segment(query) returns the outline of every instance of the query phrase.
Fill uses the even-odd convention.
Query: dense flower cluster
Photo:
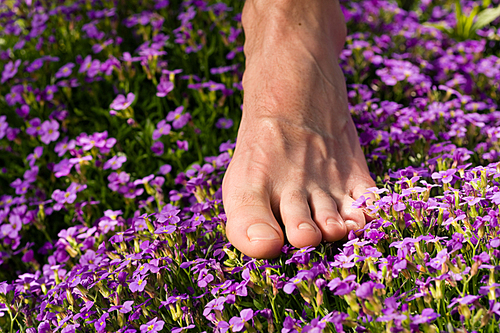
[[[242,255],[227,242],[221,192],[221,179],[231,159],[242,101],[243,41],[240,12],[243,2],[224,3],[208,0],[152,0],[144,1],[88,0],[66,1],[15,0],[0,2],[0,282],[0,330],[8,332],[254,332],[409,332],[498,331],[500,316],[500,140],[499,84],[500,80],[500,30],[493,24],[478,30],[473,39],[457,40],[446,32],[457,28],[455,3],[423,1],[407,8],[407,2],[380,1],[341,2],[350,34],[340,60],[348,85],[349,103],[372,174],[379,187],[369,189],[378,199],[371,203],[363,196],[354,203],[374,219],[346,242],[296,249],[285,244],[282,256],[274,260],[256,260]],[[460,7],[464,14],[476,13],[479,5],[473,1],[463,1]]]

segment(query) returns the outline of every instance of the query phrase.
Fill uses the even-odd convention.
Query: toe
[[[366,205],[368,206],[373,204],[373,203],[376,199],[375,195],[371,192],[366,190],[369,188],[375,186],[374,182],[366,184],[361,185],[361,184],[355,187],[352,192],[352,197],[355,201],[356,200],[362,196],[366,199]],[[358,209],[363,211],[364,213],[365,221],[367,222],[372,221],[373,217],[366,213],[368,211],[363,209]]]
[[[290,191],[284,191],[280,201],[280,213],[286,230],[286,234],[290,244],[298,248],[309,246],[316,246],[322,241],[322,234],[320,230],[312,219],[311,213],[306,194],[299,190],[292,190]]]
[[[245,254],[251,257],[258,258],[273,258],[279,256],[284,243],[284,237],[280,226],[276,220],[271,209],[269,197],[265,193],[249,190],[236,190],[224,196],[225,209],[227,218],[226,229],[226,234],[232,245]]]
[[[309,200],[313,219],[322,233],[323,239],[328,242],[332,242],[340,240],[346,235],[346,226],[339,212],[335,201],[332,196],[322,190],[317,190],[312,193]]]
[[[354,231],[363,228],[366,222],[364,212],[360,209],[351,207],[355,200],[348,195],[344,195],[340,200],[336,200],[339,210],[341,216],[344,221],[347,228],[347,234],[352,230]]]

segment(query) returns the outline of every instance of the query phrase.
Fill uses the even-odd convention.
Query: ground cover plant
[[[370,189],[378,199],[368,204],[363,196],[354,204],[373,216],[373,221],[347,241],[299,249],[286,245],[276,260],[256,260],[242,255],[227,242],[220,184],[233,152],[242,103],[243,37],[240,20],[243,1],[96,0],[3,0],[0,5],[0,282],[0,327],[3,332],[323,332],[497,332],[500,328],[500,210],[500,132],[499,89],[500,77],[498,1],[358,1],[341,1],[350,34],[340,60],[348,84],[350,108],[377,188]]]

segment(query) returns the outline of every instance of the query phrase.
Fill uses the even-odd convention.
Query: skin
[[[350,207],[353,202],[375,184],[370,176],[354,124],[348,110],[345,80],[338,63],[338,57],[345,43],[346,29],[343,16],[337,0],[247,0],[242,13],[242,22],[246,37],[245,45],[246,69],[243,77],[244,97],[243,112],[235,152],[223,181],[223,200],[227,218],[226,231],[229,241],[244,254],[257,258],[272,258],[278,256],[286,238],[294,247],[315,246],[322,241],[330,242],[344,239],[350,230],[356,230],[365,226],[366,218],[362,210]]]

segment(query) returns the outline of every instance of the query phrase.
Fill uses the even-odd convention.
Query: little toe
[[[265,195],[260,194],[253,192],[246,192],[244,196],[232,195],[227,195],[225,202],[226,204],[225,209],[227,218],[226,229],[226,234],[232,245],[249,257],[270,259],[279,256],[284,243],[284,236],[280,226],[274,217],[270,204],[269,198]],[[230,200],[236,197],[244,197],[246,200]]]
[[[345,224],[340,214],[336,203],[332,196],[322,190],[318,190],[313,192],[309,200],[313,219],[318,227],[322,231],[323,240],[330,242],[341,240],[346,235],[347,229]]]
[[[362,209],[351,207],[355,200],[348,195],[344,195],[341,199],[336,201],[339,208],[340,215],[345,222],[347,229],[347,235],[351,230],[355,231],[364,227],[366,222],[365,216]]]
[[[322,235],[321,231],[311,217],[311,212],[307,198],[307,196],[304,192],[297,190],[290,191],[284,191],[280,203],[280,211],[281,217],[285,226],[286,234],[290,244],[298,248],[309,246],[316,246],[322,241]]]
[[[356,200],[362,196],[366,199],[366,205],[372,205],[373,203],[376,199],[375,195],[371,192],[367,191],[368,188],[373,187],[376,185],[374,183],[370,183],[370,185],[359,185],[354,188],[352,192],[352,197],[355,201]],[[364,211],[365,221],[368,222],[370,221],[374,218],[368,214]]]

